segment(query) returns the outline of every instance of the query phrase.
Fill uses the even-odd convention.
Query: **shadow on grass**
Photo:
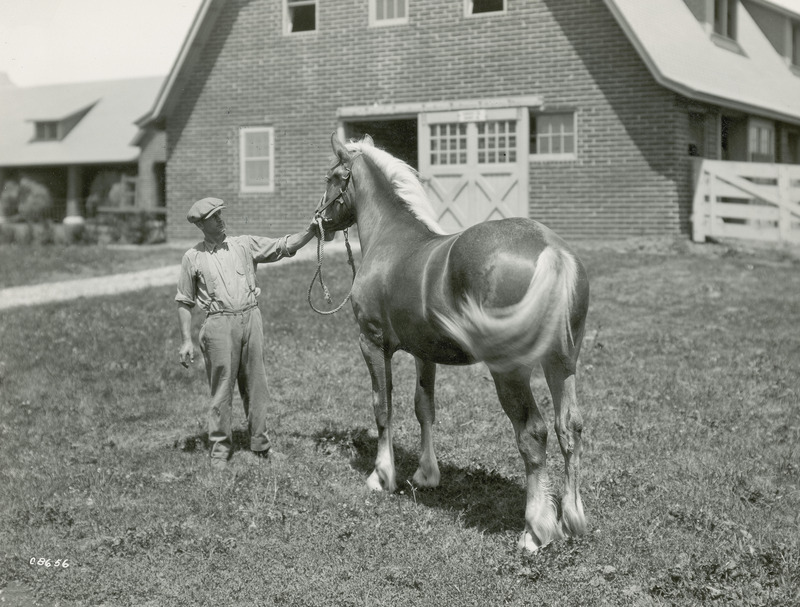
[[[411,480],[418,464],[418,454],[394,445],[398,489],[406,498],[428,507],[452,512],[462,519],[465,525],[489,533],[502,533],[521,530],[524,521],[525,489],[517,483],[491,470],[466,468],[440,463],[441,481],[439,487],[431,489],[414,487]],[[337,452],[349,456],[351,465],[366,476],[372,472],[377,451],[377,438],[371,437],[364,428],[345,431],[326,429],[312,435],[318,450],[328,453]]]
[[[466,526],[490,533],[502,533],[521,530],[524,518],[525,494],[524,487],[494,471],[478,468],[464,468],[440,462],[441,481],[439,487],[433,489],[412,487],[411,479],[418,465],[418,454],[394,445],[395,461],[398,478],[398,492],[403,491],[402,496],[424,506],[450,512],[461,519]],[[351,466],[366,476],[372,472],[377,451],[377,438],[371,437],[365,428],[350,430],[339,430],[325,429],[311,435],[317,450],[329,455],[337,454],[349,458]],[[210,445],[207,431],[175,440],[173,447],[186,452],[208,452]],[[233,430],[233,452],[249,449],[249,435],[247,428]],[[307,439],[308,435],[295,434]]]

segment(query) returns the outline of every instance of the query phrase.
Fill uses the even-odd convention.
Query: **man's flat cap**
[[[203,219],[205,219],[211,216],[215,213],[225,208],[224,202],[220,199],[211,197],[207,197],[199,200],[192,205],[187,215],[187,220],[193,224]]]

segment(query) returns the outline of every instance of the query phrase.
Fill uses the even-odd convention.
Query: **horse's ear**
[[[346,162],[350,160],[350,154],[344,145],[340,140],[336,132],[333,132],[331,138],[331,142],[333,150],[336,155],[342,163]]]

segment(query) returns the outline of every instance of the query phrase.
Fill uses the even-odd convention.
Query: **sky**
[[[202,0],[0,0],[0,73],[5,73],[14,85],[23,87],[72,82],[83,82],[165,75],[169,73]]]

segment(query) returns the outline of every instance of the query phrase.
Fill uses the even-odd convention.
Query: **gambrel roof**
[[[188,31],[177,57],[153,104],[137,120],[140,129],[133,143],[141,142],[145,127],[165,117],[179,99],[181,91],[186,84],[186,79],[191,77],[191,70],[197,62],[202,48],[206,40],[210,37],[217,19],[221,12],[224,5],[224,0],[203,0]]]
[[[160,76],[122,80],[59,84],[30,87],[0,86],[0,166],[43,166],[76,164],[132,162],[137,160],[140,150],[131,143],[137,131],[135,121],[152,106],[164,78]],[[60,140],[40,141],[35,138],[37,122],[59,123],[65,126],[66,135]]]
[[[607,5],[658,82],[663,86],[688,98],[792,123],[800,123],[800,76],[776,49],[748,10],[753,4],[800,21],[800,0],[754,0],[738,3],[736,43],[740,49],[733,50],[715,42],[714,37],[695,16],[684,0],[605,0]]]
[[[747,5],[757,5],[800,22],[800,0],[743,0],[738,1],[737,52],[716,43],[714,38],[688,7],[687,0],[603,0],[659,84],[690,99],[792,123],[800,124],[800,71],[791,68],[786,59],[777,51],[747,9]],[[210,36],[223,5],[223,0],[203,0],[178,57],[153,106],[138,122],[142,128],[167,116],[179,99],[183,87],[206,39]]]

